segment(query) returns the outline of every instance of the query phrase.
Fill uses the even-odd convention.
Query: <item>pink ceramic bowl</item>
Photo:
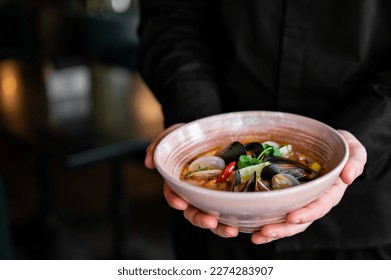
[[[348,147],[346,141],[336,130],[316,120],[302,116],[288,113],[261,111],[244,111],[217,115],[197,120],[186,124],[169,133],[157,146],[154,156],[154,161],[158,171],[176,193],[192,205],[206,213],[216,216],[221,223],[237,227],[243,232],[252,232],[267,224],[281,222],[285,220],[287,213],[305,206],[325,192],[338,178],[348,158]],[[183,166],[200,153],[207,151],[216,146],[224,146],[234,141],[241,141],[252,135],[257,135],[276,141],[280,141],[304,148],[312,156],[328,171],[321,177],[294,187],[277,191],[244,193],[229,192],[212,190],[192,185],[180,180],[179,177]]]

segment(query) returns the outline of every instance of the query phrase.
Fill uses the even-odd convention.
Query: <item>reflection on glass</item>
[[[11,96],[16,94],[17,87],[17,83],[15,75],[13,72],[13,68],[5,68],[2,74],[2,91],[4,92],[5,96]]]
[[[55,70],[51,70],[46,78],[46,85],[49,111],[50,119],[56,123],[65,123],[77,120],[81,121],[87,119],[91,112],[90,96],[91,94],[91,70],[86,66],[83,65],[79,66],[71,67]]]
[[[6,61],[1,64],[0,69],[0,81],[1,85],[0,90],[0,105],[2,108],[2,110],[8,114],[15,114],[18,109],[18,78],[19,80],[18,70],[16,64],[10,61]]]
[[[126,12],[129,8],[131,4],[131,0],[111,0],[111,6],[114,12],[121,13]]]
[[[137,7],[137,3],[139,3],[135,0],[86,0],[85,5],[86,3],[86,10],[87,14],[91,14],[92,15],[96,14],[109,13],[125,13]]]

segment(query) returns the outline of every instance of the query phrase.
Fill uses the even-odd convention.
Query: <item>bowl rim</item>
[[[180,185],[181,188],[188,189],[193,192],[200,194],[205,194],[209,196],[217,196],[220,198],[236,198],[239,196],[244,198],[249,196],[253,198],[262,197],[271,197],[281,195],[282,192],[287,195],[310,188],[313,188],[315,182],[322,184],[322,181],[326,181],[331,177],[336,176],[340,174],[348,159],[349,155],[349,151],[348,144],[344,137],[335,129],[328,125],[316,119],[294,113],[277,111],[249,110],[247,111],[239,111],[223,113],[205,117],[186,123],[176,128],[163,137],[156,146],[153,157],[154,165],[165,181],[166,178]],[[327,173],[317,178],[307,182],[305,182],[293,188],[288,188],[276,191],[262,192],[251,192],[247,193],[241,192],[236,192],[222,191],[205,188],[188,183],[170,175],[162,166],[158,158],[159,151],[168,139],[180,131],[200,122],[207,122],[212,121],[215,119],[223,118],[228,115],[234,115],[239,117],[242,115],[252,115],[250,114],[261,115],[278,115],[282,117],[289,116],[309,121],[323,127],[333,133],[341,143],[343,147],[343,156],[340,162],[332,169]]]

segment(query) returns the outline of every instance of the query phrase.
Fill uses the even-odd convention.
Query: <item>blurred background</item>
[[[160,106],[138,74],[135,65],[135,54],[137,49],[138,1],[132,0],[0,0],[0,255],[1,259],[172,259],[173,255],[168,224],[168,208],[162,196],[162,180],[155,170],[147,170],[143,164],[145,149],[150,141],[163,126]]]

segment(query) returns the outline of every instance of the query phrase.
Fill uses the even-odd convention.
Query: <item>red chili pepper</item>
[[[236,161],[234,161],[232,162],[226,166],[220,175],[216,180],[216,183],[220,183],[225,181],[232,173],[234,170],[236,165]]]

